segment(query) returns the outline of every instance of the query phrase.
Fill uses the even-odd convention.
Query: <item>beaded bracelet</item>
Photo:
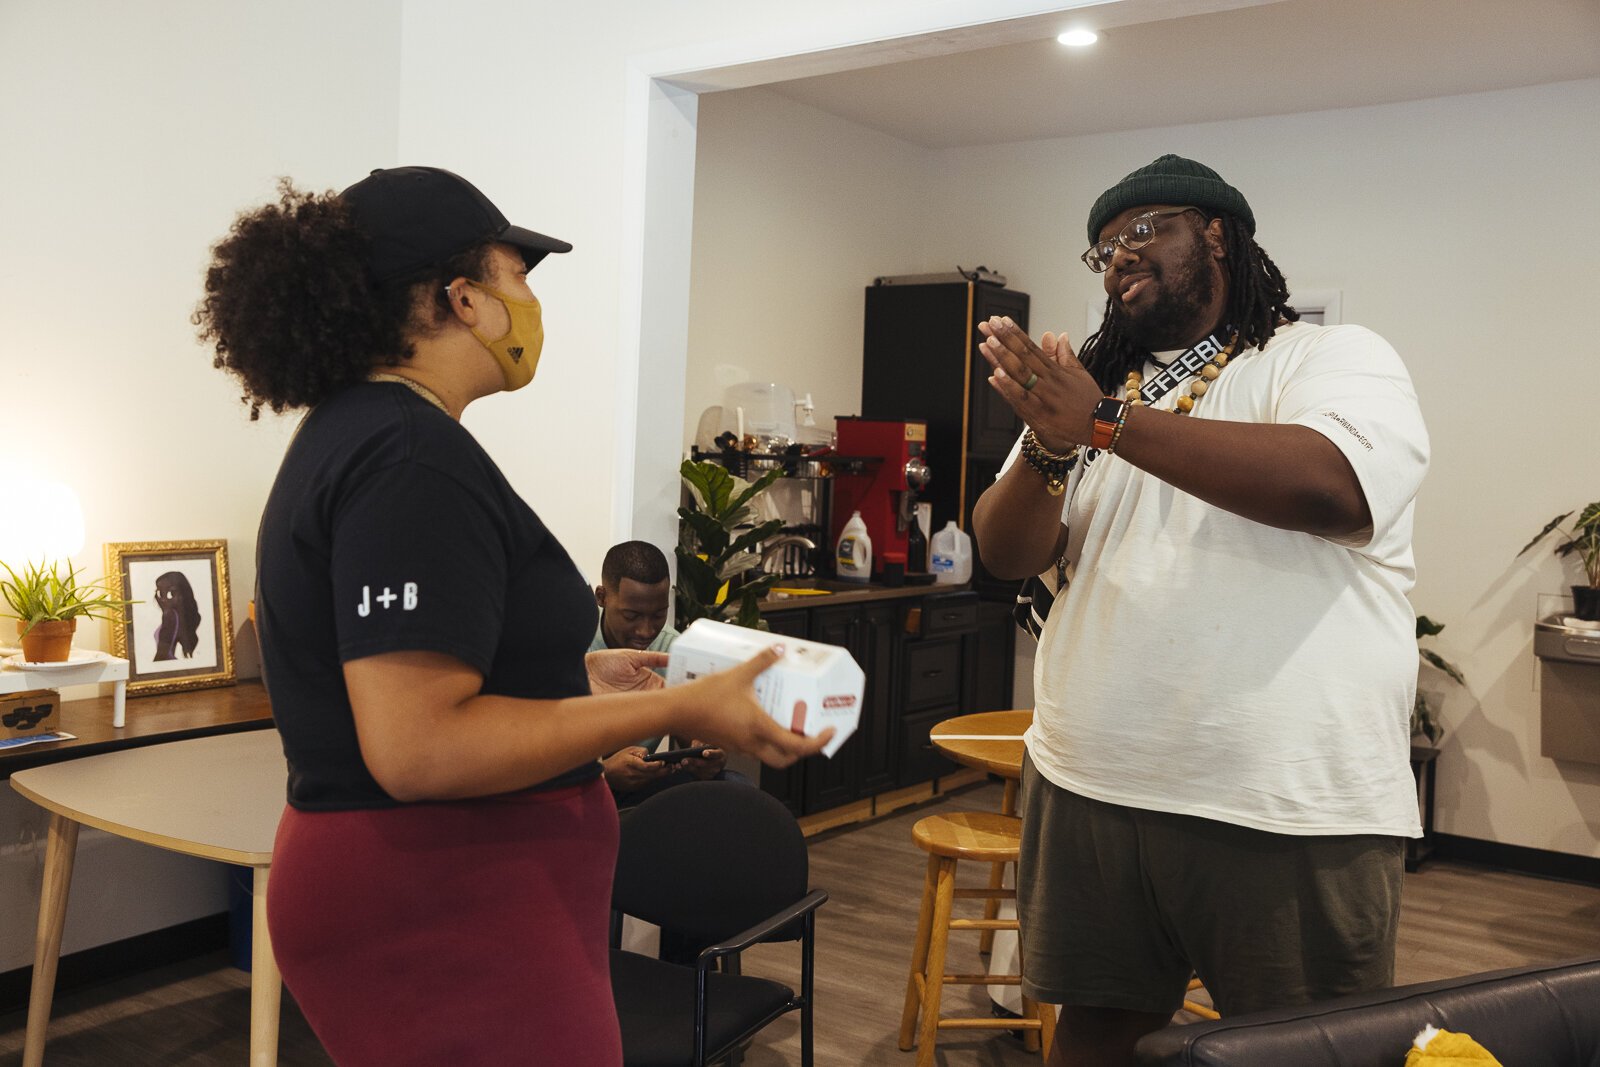
[[[1127,420],[1127,416],[1133,405],[1131,403],[1124,407],[1104,449],[1105,454],[1109,455],[1114,453],[1118,444]]]
[[[1029,429],[1024,436],[1021,449],[1021,455],[1031,468],[1045,478],[1047,491],[1053,496],[1059,496],[1064,492],[1068,476],[1078,462],[1080,450],[1075,444],[1067,453],[1055,453],[1045,448],[1038,440],[1033,430]]]

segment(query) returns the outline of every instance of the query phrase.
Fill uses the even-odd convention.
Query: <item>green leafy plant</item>
[[[1457,667],[1429,648],[1422,647],[1420,643],[1425,638],[1435,636],[1445,628],[1443,624],[1435,623],[1426,616],[1418,616],[1416,622],[1416,633],[1421,661],[1435,667],[1458,684],[1465,685],[1464,675]],[[1430,745],[1437,745],[1445,732],[1438,719],[1436,710],[1430,704],[1419,685],[1415,698],[1411,721],[1411,733],[1413,737],[1426,736]]]
[[[750,504],[783,473],[780,469],[770,470],[754,483],[744,481],[713,462],[684,460],[679,472],[690,496],[689,504],[679,508],[680,536],[676,550],[677,566],[675,628],[682,630],[699,617],[759,629],[766,629],[759,613],[759,599],[778,579],[777,575],[755,574],[761,558],[753,548],[783,527],[780,519],[747,526],[753,514]]]
[[[1554,547],[1555,554],[1564,557],[1574,552],[1578,555],[1591,588],[1600,588],[1600,501],[1590,503],[1579,512],[1569,511],[1553,519],[1518,552],[1519,557],[1553,532],[1560,530],[1561,538]],[[1562,524],[1575,513],[1579,516],[1569,529],[1562,528]]]
[[[23,637],[42,621],[74,619],[81,616],[111,621],[121,621],[115,611],[136,602],[117,598],[104,582],[80,583],[70,561],[63,577],[59,564],[27,563],[20,574],[8,564],[0,562],[9,577],[0,579],[0,596],[9,608],[4,614],[27,623]]]

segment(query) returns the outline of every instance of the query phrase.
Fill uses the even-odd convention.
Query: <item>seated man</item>
[[[665,652],[679,633],[667,623],[671,576],[665,555],[655,546],[645,541],[627,541],[611,548],[603,560],[600,585],[594,589],[601,616],[589,651],[623,648]],[[726,755],[721,749],[708,749],[702,758],[690,758],[674,763],[643,759],[660,745],[660,737],[646,739],[618,751],[603,761],[603,773],[619,808],[633,806],[662,789],[685,781],[735,778],[724,770]],[[671,748],[700,746],[703,741],[672,739]]]

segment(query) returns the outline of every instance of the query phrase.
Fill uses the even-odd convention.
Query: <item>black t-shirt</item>
[[[597,609],[590,589],[566,552],[471,435],[449,416],[398,383],[362,383],[327,399],[307,416],[287,452],[265,508],[259,540],[256,610],[267,690],[289,763],[289,803],[303,810],[331,810],[396,806],[362,762],[341,664],[380,653],[423,650],[451,654],[484,674],[484,694],[551,699],[590,693],[583,657],[596,627]],[[534,787],[546,789],[594,779],[601,768],[591,761]]]

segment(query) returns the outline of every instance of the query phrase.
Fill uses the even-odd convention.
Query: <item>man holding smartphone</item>
[[[653,544],[635,540],[613,546],[602,561],[601,584],[594,589],[601,615],[589,651],[613,648],[666,652],[679,633],[668,624],[670,573],[665,555]],[[657,753],[663,738],[656,737],[622,748],[602,761],[604,775],[619,808],[634,806],[662,789],[688,781],[726,779],[726,753],[699,740],[673,738],[667,751]]]

